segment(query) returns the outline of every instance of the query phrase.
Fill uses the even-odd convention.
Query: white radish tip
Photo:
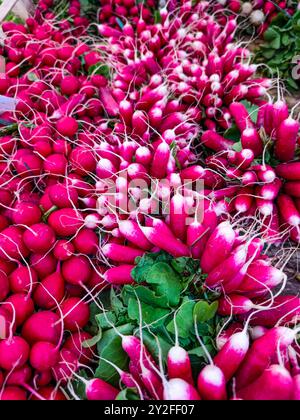
[[[212,384],[216,386],[221,386],[224,382],[224,375],[220,368],[216,366],[212,365],[206,365],[208,366],[204,367],[200,374],[206,382]]]
[[[229,339],[231,349],[232,348],[236,350],[237,351],[241,351],[243,352],[248,350],[249,346],[249,338],[248,334],[243,331],[233,334]]]
[[[269,183],[274,181],[276,177],[276,175],[273,170],[268,170],[266,171],[265,171],[263,175],[265,180],[265,182],[268,182]]]
[[[179,346],[173,346],[169,351],[168,355],[171,360],[172,358],[172,362],[176,363],[184,361],[188,358],[186,350]]]
[[[296,215],[289,217],[289,223],[294,226],[298,226],[300,224],[300,220],[298,216]]]

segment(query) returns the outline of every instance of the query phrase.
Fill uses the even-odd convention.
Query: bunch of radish
[[[140,18],[136,31],[129,21],[121,28],[114,28],[104,23],[98,26],[99,33],[110,42],[107,47],[114,71],[112,95],[119,102],[125,100],[131,103],[130,109],[143,111],[148,113],[147,123],[151,134],[151,125],[157,131],[164,116],[172,112],[175,117],[178,113],[187,112],[190,121],[201,122],[209,128],[220,126],[227,129],[231,116],[228,107],[232,101],[245,99],[255,103],[271,85],[270,80],[254,78],[256,66],[249,64],[250,52],[246,49],[232,43],[237,26],[236,20],[230,17],[222,27],[217,18],[211,17],[209,3],[201,2],[194,5],[186,1],[176,12],[175,17],[165,8],[160,9],[161,23],[150,25]],[[178,115],[176,124],[181,128],[182,122]],[[176,101],[167,100],[172,96]]]
[[[228,207],[230,212],[250,217],[255,217],[260,221],[263,233],[269,241],[280,243],[287,236],[298,243],[299,239],[300,208],[299,203],[299,164],[296,155],[298,149],[299,123],[289,112],[287,105],[284,101],[278,100],[273,103],[269,102],[262,105],[259,109],[256,124],[252,121],[251,116],[243,104],[236,102],[232,103],[229,107],[235,123],[240,133],[240,151],[235,150],[235,143],[212,130],[205,131],[201,138],[201,142],[205,147],[218,153],[217,157],[213,156],[206,159],[208,166],[216,169],[227,178],[226,187],[224,191],[230,200]],[[219,191],[210,191],[209,196],[217,201],[223,196]],[[271,154],[278,164],[265,163],[265,153]]]
[[[292,0],[275,1],[261,0],[216,0],[220,4],[215,8],[218,10],[224,10],[224,8],[237,15],[240,16],[256,29],[258,34],[261,35],[266,31],[272,22],[278,15],[280,13],[291,16],[295,13],[296,7],[296,2]]]
[[[153,12],[158,6],[158,0],[149,0],[146,2],[137,2],[134,0],[100,0],[100,8],[98,12],[98,19],[100,23],[108,23],[111,27],[122,28],[125,23],[129,20],[135,27],[141,18],[143,20],[147,23],[153,23],[154,19]]]

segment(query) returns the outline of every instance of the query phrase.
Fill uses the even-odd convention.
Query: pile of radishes
[[[114,399],[123,387],[136,388],[141,399],[299,399],[299,372],[296,340],[298,330],[277,325],[296,322],[300,308],[298,297],[281,295],[287,280],[283,270],[287,258],[269,258],[265,249],[272,243],[281,244],[289,238],[298,244],[300,227],[300,163],[297,158],[299,126],[294,109],[291,115],[284,100],[267,100],[272,81],[257,76],[249,50],[234,42],[238,25],[235,18],[212,13],[216,6],[204,1],[161,2],[136,3],[130,0],[102,1],[97,26],[82,15],[80,1],[71,0],[60,16],[55,16],[55,2],[40,0],[35,15],[23,25],[4,21],[2,28],[6,36],[0,50],[5,60],[5,73],[0,76],[0,92],[16,108],[0,114],[0,400],[40,400],[73,399],[73,380],[85,383],[87,400]],[[99,358],[95,346],[88,347],[90,306],[106,287],[117,287],[134,283],[132,273],[138,257],[163,250],[175,258],[195,258],[205,278],[203,290],[216,295],[219,302],[218,313],[229,325],[215,338],[219,351],[214,359],[207,353],[207,364],[197,375],[192,371],[187,351],[176,343],[163,363],[157,363],[141,340],[134,336],[122,336],[122,345],[130,360],[128,372],[115,367],[120,375],[120,390],[98,378],[84,379],[78,372],[86,367],[89,377]],[[255,121],[244,104],[260,107]],[[228,133],[235,125],[241,141],[233,141]],[[154,8],[160,11],[154,20]]]

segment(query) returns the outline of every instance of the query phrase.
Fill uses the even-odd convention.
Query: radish
[[[63,316],[65,328],[71,331],[71,332],[75,332],[79,329],[81,329],[85,327],[89,320],[90,314],[89,306],[79,298],[75,297],[71,297],[67,299],[62,303],[61,303],[59,312],[61,312]]]
[[[134,281],[131,275],[131,273],[135,266],[133,265],[125,265],[125,264],[118,267],[114,267],[107,270],[104,274],[104,280],[109,283],[113,285],[115,285],[132,284]]]
[[[7,277],[4,272],[0,271],[0,301],[2,301],[6,298],[9,293],[10,289],[10,284]]]
[[[78,130],[78,124],[76,120],[72,117],[66,116],[61,118],[60,118],[58,122],[56,124],[56,128],[59,133],[64,136],[69,137],[73,137]]]
[[[202,143],[207,147],[217,152],[225,150],[229,150],[233,148],[234,142],[230,140],[223,138],[222,136],[211,130],[207,130],[209,131],[204,132],[201,139]]]
[[[37,305],[41,308],[46,309],[50,309],[56,306],[57,302],[60,302],[63,298],[65,291],[65,287],[64,280],[62,276],[59,272],[54,272],[56,273],[51,274],[43,279],[38,285],[34,293],[34,300]]]
[[[23,234],[20,228],[13,226],[9,226],[0,233],[0,258],[7,260],[16,259],[14,260],[19,260],[23,257],[28,257],[29,252],[23,241]]]
[[[238,370],[236,377],[237,389],[240,389],[254,381],[262,374],[264,370],[268,368],[271,362],[271,359],[279,348],[282,350],[287,348],[294,341],[295,335],[294,331],[285,327],[277,327],[271,329],[263,336],[254,341],[252,345]]]
[[[128,264],[134,264],[135,261],[137,257],[142,257],[144,253],[144,251],[126,246],[116,244],[112,243],[108,243],[102,247],[102,251],[104,255],[105,256],[116,262]]]
[[[27,398],[26,391],[22,390],[21,388],[12,386],[9,386],[5,388],[0,392],[0,400],[5,401],[23,401],[27,400]]]
[[[68,381],[72,379],[74,374],[78,369],[78,359],[73,353],[66,349],[62,349],[60,352],[59,356],[59,360],[57,364],[53,367],[52,372],[54,377],[57,382],[61,382],[63,384],[67,384]]]
[[[12,214],[12,221],[16,224],[25,225],[30,226],[40,222],[41,218],[41,211],[37,205],[31,203],[21,202],[17,202],[14,206],[14,208]]]
[[[271,266],[268,261],[261,259],[255,261],[249,265],[246,275],[238,289],[239,292],[250,292],[258,290],[268,290],[268,288],[272,288],[278,285],[283,281],[285,276],[283,272],[275,267]]]
[[[55,234],[52,228],[46,224],[42,223],[31,225],[30,229],[26,230],[23,236],[23,240],[27,248],[34,252],[47,252],[53,245],[55,241]]]
[[[295,120],[290,117],[280,123],[277,132],[277,138],[275,144],[275,156],[281,161],[286,162],[292,160],[294,157],[296,145],[297,137],[299,130],[300,124]]]
[[[148,251],[152,248],[152,244],[149,242],[136,222],[129,220],[119,221],[119,228],[122,235],[128,240],[141,249]]]
[[[193,383],[191,364],[189,356],[186,350],[180,346],[176,345],[169,350],[167,358],[167,363],[168,375],[169,379],[175,378],[179,378],[184,380],[192,385]]]
[[[51,386],[44,386],[38,389],[38,396],[33,395],[30,400],[57,400],[62,401],[67,399],[64,393],[59,389],[57,389]]]
[[[222,348],[213,359],[215,365],[220,368],[224,375],[227,383],[234,375],[243,361],[248,351],[249,347],[249,336],[245,331],[241,331],[233,334],[229,338],[225,344]]]
[[[200,265],[202,269],[205,273],[208,273],[215,267],[228,257],[232,249],[234,243],[235,237],[235,233],[231,226],[228,222],[221,222],[215,229],[208,240],[200,261]]]
[[[11,291],[15,293],[18,293],[27,292],[35,288],[38,281],[38,277],[36,271],[32,268],[20,265],[17,269],[12,272],[8,278]]]
[[[164,385],[163,400],[199,400],[201,399],[196,389],[190,384],[184,380],[180,378],[172,378]]]
[[[300,182],[295,181],[293,182],[286,182],[284,185],[284,190],[287,195],[290,195],[297,198],[300,198]]]
[[[18,386],[22,386],[22,385],[30,382],[32,378],[32,370],[28,365],[24,365],[23,367],[15,369],[11,372],[8,372],[5,379],[7,385]]]
[[[251,300],[246,297],[240,295],[230,294],[231,295],[225,297],[221,297],[218,302],[219,303],[218,308],[218,314],[223,316],[227,316],[248,313],[255,306]]]
[[[5,370],[9,371],[17,367],[22,367],[27,361],[29,357],[29,353],[30,349],[28,344],[23,338],[15,336],[10,339],[7,339],[0,341],[0,367]]]
[[[5,309],[11,316],[15,315],[15,322],[17,327],[23,325],[26,320],[33,314],[34,310],[34,303],[32,299],[28,295],[24,293],[18,293],[12,294],[4,301],[9,305],[5,305]]]
[[[197,387],[200,395],[202,399],[207,400],[227,400],[226,381],[223,373],[219,367],[212,365],[206,365],[201,371],[198,376],[197,383]]]
[[[101,379],[97,378],[95,378],[89,381],[86,381],[86,393],[87,399],[91,401],[96,400],[115,400],[117,395],[120,391]]]
[[[57,262],[53,255],[54,254],[49,253],[45,254],[46,253],[34,253],[30,255],[30,264],[34,267],[34,271],[37,273],[40,278],[43,278],[48,275],[54,272],[56,268],[57,264]]]
[[[293,377],[293,395],[292,399],[295,400],[300,400],[300,376],[299,374]]]
[[[32,347],[30,353],[30,363],[33,368],[41,372],[48,371],[57,364],[59,356],[59,349],[54,344],[46,342],[36,342]]]
[[[272,365],[265,370],[264,370],[260,377],[253,382],[248,385],[237,391],[237,396],[245,400],[288,400],[292,399],[294,386],[293,379],[287,369],[281,366],[277,365]]]
[[[77,333],[77,332],[72,334],[65,342],[64,347],[65,348],[70,351],[75,355],[77,356],[80,363],[86,363],[86,364],[92,361],[94,356],[94,354],[95,346],[87,347],[83,345],[85,341],[89,340],[93,337],[90,334],[84,331],[82,331]]]
[[[300,223],[300,215],[296,207],[292,198],[287,195],[281,193],[278,197],[277,202],[280,213],[284,221],[289,224],[293,226],[298,226]]]
[[[252,150],[255,156],[260,156],[263,150],[263,143],[259,134],[254,128],[250,127],[248,128],[244,129],[241,135],[241,142],[244,149],[248,149]]]
[[[91,265],[89,261],[85,256],[78,255],[74,255],[62,263],[62,275],[65,281],[73,285],[80,285],[86,283],[89,279],[91,275],[92,271]]]
[[[82,218],[78,212],[73,209],[65,208],[63,209],[57,210],[50,214],[48,221],[49,224],[57,235],[64,236],[68,236],[75,235],[82,225]]]
[[[279,164],[276,168],[276,172],[278,176],[291,181],[300,181],[300,162],[292,162],[290,163],[285,163]]]
[[[73,255],[75,251],[75,247],[74,246],[70,241],[66,240],[60,240],[58,241],[57,241],[53,249],[53,254],[55,258],[61,261],[65,261]]]
[[[61,332],[61,324],[59,316],[54,313],[50,311],[42,311],[34,314],[28,318],[23,326],[22,331],[22,337],[30,344],[37,342],[43,341],[52,343],[57,344],[60,338]]]

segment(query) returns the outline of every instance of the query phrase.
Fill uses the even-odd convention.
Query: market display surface
[[[250,1],[122,0],[78,1],[41,0],[34,6],[34,15],[24,20],[11,13],[2,24],[0,52],[0,198],[0,400],[300,400],[300,296],[300,287],[286,268],[293,261],[293,276],[298,278],[297,256],[300,237],[300,113],[297,47],[300,51],[300,17],[297,2]],[[290,107],[291,94],[296,102]]]

